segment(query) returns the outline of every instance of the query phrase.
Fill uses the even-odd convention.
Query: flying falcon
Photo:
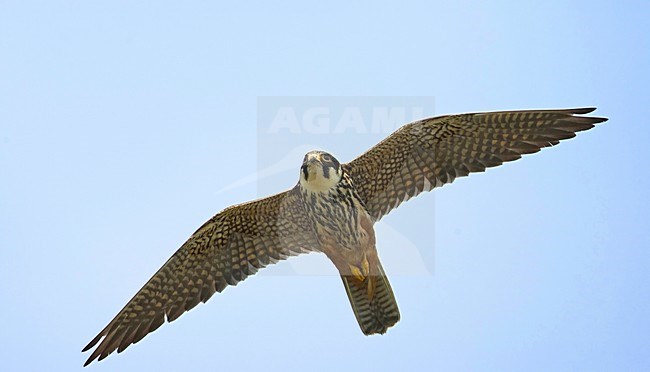
[[[374,224],[403,202],[423,192],[453,182],[456,178],[510,161],[575,136],[575,132],[589,129],[607,118],[580,116],[592,112],[594,107],[558,110],[507,111],[441,116],[409,123],[351,162],[342,164],[332,155],[321,151],[313,151],[306,154],[299,172],[299,181],[292,189],[269,197],[227,208],[210,219],[193,234],[134,296],[117,315],[82,351],[87,351],[99,343],[84,365],[103,359],[115,350],[119,353],[168,321],[172,321],[201,302],[205,302],[216,292],[221,292],[229,285],[235,285],[265,266],[301,253],[322,252],[330,259],[339,271],[354,313],[363,333],[367,335],[384,333],[400,319],[399,310],[388,280],[382,268],[376,248]]]

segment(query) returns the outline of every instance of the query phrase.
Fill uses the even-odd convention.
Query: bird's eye
[[[331,156],[327,154],[326,154],[322,156],[323,161],[327,162],[331,162],[332,160]]]

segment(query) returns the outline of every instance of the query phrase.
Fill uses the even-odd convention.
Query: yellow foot
[[[359,266],[349,264],[349,267],[353,276],[362,283],[368,276],[369,274],[369,263],[365,254],[364,254],[361,262]]]
[[[349,265],[352,274],[358,281],[362,282],[365,280],[366,276],[364,275],[363,274],[359,267],[351,265]]]

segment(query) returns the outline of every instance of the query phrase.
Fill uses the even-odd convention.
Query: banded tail
[[[369,275],[362,281],[351,275],[341,275],[349,299],[357,320],[362,331],[365,335],[378,334],[384,334],[388,329],[399,321],[400,317],[398,306],[393,294],[391,287],[380,263],[377,261],[377,271],[371,269],[371,273],[377,273],[377,275]]]

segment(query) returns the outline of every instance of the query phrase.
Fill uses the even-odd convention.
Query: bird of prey
[[[299,172],[299,182],[290,190],[258,200],[229,207],[214,216],[200,227],[147,282],[115,317],[82,351],[87,351],[99,343],[88,359],[86,365],[97,359],[102,360],[115,350],[119,353],[162,325],[166,320],[170,322],[229,285],[235,285],[265,266],[301,253],[323,252],[338,269],[358,324],[365,335],[382,334],[401,319],[398,306],[378,256],[373,225],[401,203],[423,192],[453,182],[456,178],[510,161],[575,136],[575,132],[586,130],[607,118],[583,116],[595,108],[572,109],[487,112],[433,117],[407,124],[354,160],[342,165],[332,154],[315,150],[306,154]]]

